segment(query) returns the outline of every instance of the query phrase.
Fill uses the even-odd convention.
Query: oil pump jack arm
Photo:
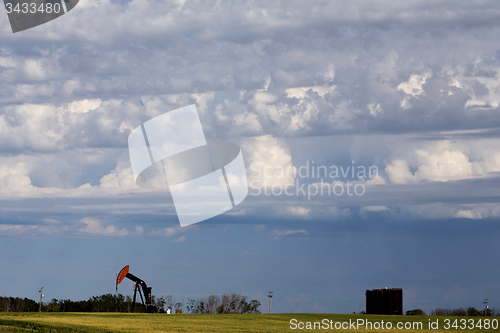
[[[143,304],[145,303],[146,308],[146,312],[151,313],[156,313],[158,310],[156,306],[152,305],[151,292],[152,288],[147,286],[147,284],[141,279],[130,273],[129,272],[129,264],[121,270],[117,276],[116,285],[116,290],[118,289],[118,285],[126,278],[130,279],[131,281],[135,282],[136,286],[134,289],[134,292],[132,308],[132,312],[135,312],[136,296],[137,291],[139,291],[139,295],[141,298]],[[143,300],[142,292],[145,295]],[[140,286],[141,288],[136,287]]]
[[[151,287],[147,287],[147,284],[141,279],[130,273],[127,273],[125,277],[140,285],[144,294],[146,304],[151,304]]]

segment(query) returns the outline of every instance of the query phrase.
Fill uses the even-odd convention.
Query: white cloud
[[[26,76],[30,79],[35,80],[42,80],[46,78],[46,74],[44,68],[44,64],[43,64],[39,61],[30,59],[25,62],[24,68]]]
[[[62,197],[101,197],[119,194],[131,194],[144,193],[149,191],[138,187],[135,183],[129,163],[120,158],[117,165],[110,173],[103,176],[99,181],[99,185],[91,185],[86,183],[74,188],[34,186],[31,179],[31,174],[35,171],[45,178],[67,184],[68,180],[60,179],[54,173],[61,169],[63,173],[71,174],[71,170],[64,170],[64,167],[73,168],[73,163],[64,165],[65,159],[61,160],[58,158],[37,159],[27,156],[19,156],[22,158],[0,158],[3,164],[0,164],[0,197],[21,198]],[[43,166],[46,162],[50,167]],[[91,166],[93,157],[89,160]],[[27,162],[17,162],[24,159]],[[52,163],[56,165],[52,168]],[[57,164],[59,161],[62,165]]]
[[[482,219],[481,213],[477,211],[467,210],[460,210],[453,216],[458,218],[475,219]]]
[[[32,225],[10,224],[0,224],[0,234],[5,235],[20,235],[31,236],[48,235],[63,234],[69,230],[67,226],[58,227],[51,225]]]
[[[293,215],[295,215],[305,217],[309,216],[309,211],[310,213],[311,209],[299,206],[288,206],[290,207],[286,207],[285,210],[288,214]]]
[[[128,167],[128,163],[119,162],[116,168],[106,175],[101,178],[99,188],[105,190],[110,190],[124,192],[131,190],[137,190],[138,187],[135,182],[131,168],[132,167]]]
[[[237,126],[237,128],[244,132],[254,133],[258,133],[262,131],[262,125],[261,125],[258,117],[255,113],[251,112],[245,112],[235,116],[233,121]]]
[[[168,237],[170,237],[178,233],[183,231],[185,229],[183,229],[179,227],[168,227],[163,230],[164,234]]]
[[[140,114],[137,106],[120,100],[111,100],[103,102],[98,99],[85,99],[73,101],[59,106],[51,104],[37,104],[27,103],[10,105],[6,107],[5,112],[0,113],[0,148],[11,151],[28,150],[46,152],[85,147],[105,147],[109,145],[116,146],[118,142],[126,143],[126,138],[129,132],[124,130],[140,123],[137,118]],[[129,120],[125,121],[128,116]]]
[[[315,86],[305,87],[289,88],[285,90],[286,94],[287,94],[288,98],[293,98],[304,99],[308,96],[307,93],[310,89],[313,92],[317,93],[319,96],[323,98],[327,93],[333,93],[335,90],[336,86],[332,85],[334,86]]]
[[[415,174],[417,180],[442,181],[472,178],[472,164],[464,153],[457,151],[450,151],[446,150],[439,154],[431,154],[426,151],[418,150],[416,153],[421,164]]]
[[[377,173],[378,174],[373,174],[371,178],[368,180],[367,180],[365,184],[368,186],[377,185],[386,185],[385,179]]]
[[[408,80],[409,81],[402,82],[397,88],[398,90],[402,90],[403,91],[407,94],[413,96],[423,95],[424,91],[423,86],[432,75],[431,73],[426,73],[422,75],[416,74],[412,74]]]
[[[31,181],[28,175],[28,170],[25,163],[21,162],[13,165],[0,165],[0,196],[25,196],[29,195],[33,188]]]
[[[294,132],[305,129],[309,130],[314,127],[321,113],[320,104],[325,104],[332,108],[331,103],[327,102],[325,96],[328,94],[334,95],[337,87],[331,84],[320,86],[297,87],[285,89],[287,97],[286,103],[282,102],[276,110],[276,117],[272,120],[289,125],[285,129],[286,133]],[[324,75],[330,81],[330,75],[333,81],[333,74],[328,74],[330,71],[334,71],[333,66],[329,66]],[[294,104],[291,99],[297,99],[299,100],[298,104]],[[278,120],[278,115],[280,116]]]
[[[185,236],[180,236],[180,237],[174,240],[173,242],[180,243],[178,242],[183,242],[187,239],[186,238]]]
[[[277,139],[269,135],[266,135],[247,140],[242,146],[244,150],[246,162],[248,166],[247,170],[249,186],[257,188],[264,188],[267,186],[279,185],[284,186],[294,183],[296,169],[292,165],[290,152],[285,142]]]
[[[268,117],[275,122],[279,122],[281,114],[280,107],[279,105],[274,105],[275,101],[277,100],[277,96],[266,92],[258,90],[254,94],[252,99],[248,103],[257,113],[253,115],[259,114],[260,118],[264,118]],[[259,123],[259,131],[263,128]]]
[[[369,111],[370,115],[375,117],[376,116],[383,113],[384,111],[380,104],[381,103],[377,103],[374,102],[369,104],[368,103],[367,107]]]
[[[68,104],[67,109],[69,112],[74,113],[87,113],[96,109],[102,104],[102,100],[98,99],[83,99],[85,100],[74,101]]]
[[[163,229],[158,230],[154,230],[150,232],[150,235],[155,236],[159,236],[172,237],[180,233],[184,233],[190,230],[196,230],[197,226],[196,225],[192,225],[184,227],[182,227],[178,225],[174,227],[167,227]],[[182,238],[183,236],[179,237]]]
[[[367,212],[374,212],[376,213],[390,211],[390,209],[386,206],[363,206],[365,207],[361,207],[358,213],[361,216],[366,219],[368,218],[368,216]]]
[[[439,219],[462,218],[474,220],[493,218],[498,218],[500,215],[500,206],[495,203],[463,204],[435,202],[435,203],[398,205],[395,210],[392,210],[391,214],[400,214],[400,216],[414,216],[426,219]]]
[[[308,234],[308,232],[307,231],[303,229],[297,230],[281,230],[275,229],[271,234],[271,236],[275,239],[280,239],[284,237],[296,235],[300,235],[307,236]]]
[[[26,224],[0,224],[0,234],[7,235],[40,236],[38,235],[57,236],[79,236],[83,235],[94,236],[106,236],[123,237],[133,235],[138,236],[143,233],[143,229],[140,225],[135,227],[135,232],[131,233],[125,228],[120,229],[113,225],[106,225],[101,221],[95,218],[89,217],[84,217],[76,223],[47,218],[42,220],[38,223]]]
[[[395,184],[409,184],[424,181],[433,181],[444,182],[452,180],[458,180],[489,177],[500,171],[500,151],[497,139],[486,139],[488,140],[468,141],[456,141],[452,143],[449,141],[439,141],[424,145],[424,147],[418,148],[405,152],[405,156],[400,156],[403,158],[393,158],[391,162],[386,166],[385,170],[391,182]]]
[[[389,208],[385,206],[364,206],[366,207],[362,207],[367,211],[373,212],[377,212],[388,211],[389,209]]]
[[[102,222],[96,219],[90,217],[86,217],[78,221],[86,225],[78,230],[84,234],[96,235],[105,236],[120,236],[118,237],[128,236],[129,234],[128,230],[124,228],[120,229],[113,225],[109,225],[105,227],[103,226]]]
[[[393,183],[398,184],[406,184],[410,183],[414,181],[414,175],[410,170],[408,165],[406,161],[402,160],[395,160],[391,163],[386,166],[385,170],[389,178]]]

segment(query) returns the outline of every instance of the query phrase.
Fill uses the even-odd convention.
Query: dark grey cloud
[[[54,187],[72,190],[86,183],[98,189],[102,177],[116,171],[124,180],[127,166],[127,135],[139,124],[161,113],[190,104],[197,104],[208,140],[229,140],[240,143],[267,135],[284,139],[293,164],[299,166],[309,159],[328,165],[358,163],[377,165],[386,183],[373,198],[368,194],[357,203],[337,201],[338,206],[390,205],[392,196],[398,197],[397,205],[426,204],[427,197],[439,200],[456,191],[449,183],[435,192],[434,184],[424,184],[438,177],[441,182],[458,178],[417,174],[417,170],[430,166],[433,156],[442,164],[448,151],[464,155],[467,161],[483,169],[459,176],[459,188],[475,177],[484,179],[497,170],[493,162],[496,151],[493,147],[498,134],[499,82],[497,76],[500,67],[497,48],[500,8],[496,2],[432,2],[424,1],[397,3],[391,1],[357,2],[348,1],[307,3],[296,1],[226,3],[222,2],[101,1],[82,3],[67,15],[42,26],[19,34],[3,34],[0,50],[0,148],[6,167],[2,180],[13,175],[12,163],[27,163],[20,171],[19,184],[29,183],[37,188]],[[407,161],[414,183],[395,186],[385,168],[399,160]],[[432,148],[446,141],[459,143],[452,147]],[[476,194],[472,200],[489,202],[489,198]],[[416,152],[425,150],[431,157],[425,159]],[[477,144],[460,143],[470,139],[477,140]]]
[[[21,36],[7,36],[1,52],[4,58],[1,103],[60,103],[87,98],[112,98],[137,100],[142,95],[161,95],[215,92],[219,99],[228,91],[244,92],[243,97],[230,102],[222,111],[231,118],[243,111],[256,112],[249,103],[256,91],[269,83],[268,92],[277,98],[265,104],[285,108],[289,113],[273,120],[264,112],[255,114],[262,128],[246,134],[309,135],[346,133],[428,131],[457,129],[490,128],[498,126],[495,107],[486,105],[487,109],[469,114],[463,110],[472,93],[482,98],[492,89],[477,81],[476,77],[493,77],[498,69],[496,50],[492,47],[497,39],[498,7],[495,2],[484,2],[477,6],[466,2],[445,2],[437,4],[426,2],[396,4],[384,1],[363,4],[348,2],[318,2],[314,6],[301,2],[274,3],[258,2],[233,4],[209,2],[157,2],[120,4],[104,1],[99,4],[81,4],[79,10],[44,28],[57,33],[27,33]],[[422,87],[422,95],[408,96],[408,109],[401,109],[400,104],[406,93],[396,88],[415,74],[420,75],[431,73]],[[303,106],[284,92],[287,88],[335,85],[335,90],[319,97],[315,91],[307,92]],[[302,117],[312,103],[318,112],[305,121],[304,128],[290,130],[293,116]],[[462,76],[471,79],[460,87],[452,85],[452,79]],[[384,111],[375,116],[370,115],[368,106],[372,103]],[[228,125],[210,117],[205,118],[225,131]],[[329,81],[325,76],[330,64],[335,72],[335,78]],[[329,118],[338,111],[341,121]],[[213,101],[208,107],[212,114],[216,106]],[[339,109],[351,114],[346,118]]]

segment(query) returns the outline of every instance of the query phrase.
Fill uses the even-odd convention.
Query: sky
[[[491,307],[500,308],[499,256],[500,216],[500,5],[497,1],[239,1],[81,0],[72,11],[46,24],[13,34],[6,13],[0,12],[0,295],[38,299],[38,289],[43,286],[46,302],[53,298],[77,300],[115,291],[116,274],[127,264],[131,273],[145,280],[157,296],[172,295],[178,300],[235,292],[261,301],[263,313],[268,310],[267,292],[274,291],[273,312],[353,313],[365,310],[365,290],[379,288],[404,288],[404,310],[469,307],[482,308],[486,297]],[[181,229],[169,190],[142,189],[134,183],[127,143],[129,133],[148,119],[191,104],[196,105],[207,142],[232,142],[241,146],[250,192],[243,202],[222,215]],[[132,294],[132,281],[125,281],[118,287],[121,294]]]

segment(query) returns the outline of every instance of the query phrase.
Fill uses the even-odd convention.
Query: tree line
[[[259,301],[255,300],[248,301],[246,296],[242,296],[238,294],[224,294],[221,296],[215,295],[211,295],[205,298],[193,299],[188,299],[187,308],[188,312],[195,314],[243,314],[247,313],[252,314],[262,313],[258,310],[261,305]]]
[[[27,298],[21,299],[23,298],[4,297],[0,297],[0,312],[34,312],[38,311],[39,304],[33,300]]]
[[[430,315],[437,316],[494,316],[500,316],[500,311],[493,308],[479,310],[474,307],[469,307],[466,309],[462,308],[454,309],[450,309],[436,308],[430,311]]]
[[[172,295],[158,297],[154,295],[151,296],[151,304],[157,307],[159,313],[165,313],[169,309],[174,313],[183,313],[185,312],[195,314],[209,313],[214,314],[223,313],[246,314],[256,314],[260,313],[259,308],[261,304],[256,300],[248,301],[247,297],[242,295],[234,294],[212,295],[204,298],[192,299],[188,299],[186,306],[184,300],[177,302]],[[91,297],[87,300],[75,301],[68,299],[53,299],[49,302],[42,302],[41,308],[43,312],[132,312],[132,299],[130,295],[114,294],[109,293],[98,296]],[[0,297],[0,312],[37,312],[39,309],[39,303],[27,298]],[[145,312],[145,307],[140,303],[136,303],[135,312]]]
[[[474,307],[469,307],[466,309],[462,308],[454,309],[450,309],[436,308],[430,311],[430,315],[433,316],[492,316],[500,316],[500,311],[493,308],[485,310],[478,310]],[[406,315],[427,315],[423,310],[419,309],[412,310],[406,311]]]

